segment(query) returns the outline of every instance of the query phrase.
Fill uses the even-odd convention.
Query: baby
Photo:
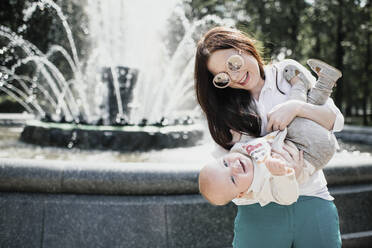
[[[235,204],[240,205],[257,201],[263,206],[271,202],[288,205],[296,201],[298,197],[298,183],[303,183],[317,170],[322,169],[332,157],[336,149],[336,141],[330,135],[329,131],[312,121],[307,119],[296,117],[286,130],[273,132],[261,138],[251,139],[244,137],[232,147],[231,151],[221,159],[207,165],[201,170],[199,177],[199,186],[201,194],[211,203],[217,205],[223,205],[232,200]],[[286,80],[293,85],[288,99],[296,99],[319,105],[324,104],[330,95],[336,82],[342,75],[340,71],[319,60],[309,59],[308,63],[313,71],[317,73],[318,79],[313,88],[311,82],[296,65],[286,65],[283,74]],[[278,151],[293,149],[295,145],[298,149],[303,150],[304,164],[296,167],[289,165],[277,154],[272,156],[271,149]]]
[[[230,152],[221,158],[203,167],[199,175],[199,188],[202,195],[211,203],[215,205],[224,205],[233,200],[236,205],[244,204],[245,200],[257,200],[263,206],[271,202],[276,202],[285,205],[291,204],[297,200],[298,196],[298,184],[295,175],[294,169],[288,166],[284,160],[275,155],[266,159],[265,166],[256,164],[250,157],[238,152]]]

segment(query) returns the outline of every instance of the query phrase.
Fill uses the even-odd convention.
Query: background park
[[[193,86],[193,72],[195,45],[205,31],[216,25],[233,26],[249,34],[259,41],[266,62],[294,59],[305,65],[308,58],[318,58],[340,69],[343,74],[331,96],[344,115],[346,125],[344,131],[336,134],[341,147],[325,171],[330,191],[339,210],[341,230],[344,247],[369,247],[372,243],[372,128],[372,42],[372,0],[267,0],[259,1],[237,0],[139,0],[2,0],[0,6],[0,247],[231,247],[233,224],[236,209],[233,203],[223,207],[210,206],[198,193],[197,176],[201,166],[211,158],[212,143],[204,120],[195,98]]]

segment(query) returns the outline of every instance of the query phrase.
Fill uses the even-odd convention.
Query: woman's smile
[[[249,80],[249,73],[248,71],[238,83],[239,84],[243,86],[246,86],[244,85],[248,84]]]

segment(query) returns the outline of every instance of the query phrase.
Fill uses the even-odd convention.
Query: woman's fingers
[[[291,156],[288,152],[284,150],[280,151],[277,151],[273,149],[272,151],[275,153],[279,154],[282,158],[288,162],[291,162],[293,160]]]
[[[286,141],[284,145],[283,144],[283,149],[288,152],[293,159],[298,160],[299,156],[299,150],[293,145],[294,146],[289,145]]]
[[[304,163],[304,157],[303,150],[300,150],[299,161],[303,166]]]
[[[301,105],[303,103],[297,100],[290,100],[283,103],[279,104],[278,104],[271,109],[267,116],[268,120],[267,131],[269,132],[277,130],[284,130],[284,128],[288,126],[291,121],[295,118]]]
[[[285,144],[293,148],[298,150],[298,149],[295,144],[291,141],[287,140],[283,141],[285,142]]]
[[[273,126],[274,122],[272,117],[271,119],[269,115],[268,117],[268,121],[267,128],[266,127],[267,132],[269,132],[273,131]]]
[[[278,159],[283,159],[281,160],[285,159],[279,154],[275,152],[273,152],[272,155],[272,157]]]

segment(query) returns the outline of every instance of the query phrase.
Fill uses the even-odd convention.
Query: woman
[[[255,45],[253,40],[238,30],[221,27],[216,27],[207,32],[198,44],[195,63],[195,88],[198,101],[207,118],[209,129],[212,137],[217,144],[226,149],[230,149],[236,136],[242,133],[256,137],[261,136],[270,131],[283,130],[296,116],[311,119],[329,130],[338,131],[343,128],[343,116],[330,99],[325,105],[318,106],[294,100],[286,101],[291,86],[283,77],[283,68],[290,63],[301,68],[303,73],[315,80],[305,68],[295,61],[291,60],[285,60],[275,64],[265,65]],[[263,207],[256,203],[248,205],[238,206],[238,213],[235,220],[233,247],[249,247],[341,247],[341,242],[337,210],[332,201],[333,197],[329,194],[323,172],[319,170],[304,184],[300,185],[300,197],[296,203],[288,206],[284,206],[273,203]],[[290,154],[283,154],[289,163],[302,163],[299,158],[299,152],[295,151]]]

